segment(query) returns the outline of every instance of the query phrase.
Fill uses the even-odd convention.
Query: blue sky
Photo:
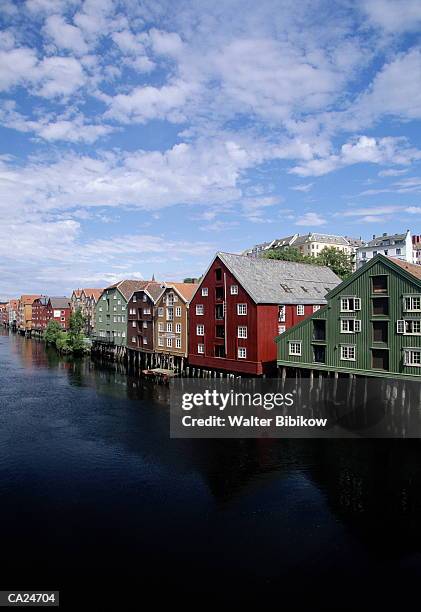
[[[171,281],[201,274],[217,250],[239,252],[255,243],[297,232],[319,231],[366,237],[386,231],[421,231],[420,119],[421,115],[421,2],[417,0],[329,0],[193,1],[32,0],[13,2],[2,0],[0,49],[0,297],[9,298],[24,292],[64,294],[79,286],[103,286],[121,278],[158,278]]]

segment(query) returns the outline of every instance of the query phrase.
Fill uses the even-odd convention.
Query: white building
[[[357,249],[357,268],[359,268],[372,258],[378,254],[393,257],[410,263],[414,263],[414,252],[410,230],[406,230],[406,233],[389,235],[385,232],[380,236],[373,235],[373,239]]]

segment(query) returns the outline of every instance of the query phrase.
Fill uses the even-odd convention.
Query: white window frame
[[[305,310],[304,305],[300,304],[299,303],[296,307],[296,310],[297,316],[304,316],[305,312]]]
[[[175,316],[178,318],[182,316],[181,313],[181,307],[179,306],[178,305],[175,309]]]
[[[340,327],[341,325],[340,333],[357,333],[361,332],[361,320],[357,319],[349,318],[350,319],[342,318],[340,320]],[[350,324],[352,321],[352,329],[350,328]]]
[[[144,345],[148,344],[147,338],[145,337],[143,337],[143,343]]]
[[[172,333],[173,331],[173,323],[171,322],[167,322],[166,327],[166,332],[168,333]]]
[[[302,356],[302,342],[300,341],[292,340],[294,341],[289,341],[289,355],[292,356]]]
[[[158,346],[163,347],[164,345],[164,339],[163,337],[159,337],[158,340]]]
[[[247,326],[238,326],[237,329],[237,338],[242,339],[247,339],[247,335],[248,329],[247,331]]]
[[[349,345],[345,344],[340,346],[340,359],[343,361],[350,361],[355,362],[356,360],[356,345]],[[350,356],[350,352],[351,348],[353,351],[353,356]]]
[[[158,332],[164,332],[165,330],[164,324],[163,322],[159,322],[158,325]]]
[[[207,297],[208,295],[208,288],[206,287],[202,287],[201,293],[202,297]]]
[[[318,312],[316,311],[320,310],[321,306],[319,305],[313,305],[313,313]]]
[[[197,346],[197,350],[198,354],[204,354],[205,350],[204,352],[205,345],[203,343],[199,343]]]
[[[158,310],[158,317],[163,317],[164,315],[164,309],[163,307],[159,307]]]
[[[237,315],[240,316],[247,316],[247,303],[238,303],[237,306]]]
[[[361,310],[361,299],[357,297],[353,296],[344,296],[340,298],[340,312],[353,312]],[[346,301],[346,308],[344,306]]]
[[[176,338],[176,344],[175,348],[180,349],[182,348],[181,342],[181,338]]]
[[[136,321],[132,321],[132,327],[135,328],[136,328],[137,324],[136,325]]]
[[[286,327],[283,323],[282,325],[278,325],[278,335],[280,335],[286,331]]]
[[[396,333],[400,334],[412,336],[420,336],[421,334],[421,319],[403,319],[396,322]],[[414,323],[418,324],[420,328],[420,331],[415,332],[413,331],[407,331],[412,327]]]
[[[182,326],[181,323],[176,323],[176,329],[175,327],[176,333],[181,334],[182,330]]]
[[[147,328],[148,327],[148,323],[145,319],[145,321],[143,321],[143,328]]]
[[[421,369],[421,348],[412,348],[406,347],[402,350],[404,351],[404,356],[403,360],[405,366],[416,367],[420,367]],[[419,354],[420,358],[420,363],[418,363],[414,362],[414,354]]]
[[[205,329],[203,324],[199,324],[197,325],[196,326],[196,335],[199,336],[204,336]]]
[[[166,344],[167,348],[172,348],[173,346],[173,339],[171,338],[167,338],[167,340]]]
[[[237,356],[240,359],[246,359],[247,357],[247,351],[246,347],[238,347]]]
[[[421,312],[421,295],[415,294],[413,295],[408,295],[404,296],[403,301],[403,310],[406,312]],[[413,304],[416,299],[420,306],[419,308],[414,308]],[[407,300],[409,300],[409,308],[407,308]]]
[[[231,285],[230,290],[230,294],[233,295],[238,295],[238,285]]]
[[[196,304],[196,315],[199,316],[203,316],[204,314],[204,305],[202,304]]]

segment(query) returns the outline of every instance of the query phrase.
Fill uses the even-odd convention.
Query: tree
[[[61,331],[61,328],[58,322],[54,321],[49,321],[49,322],[46,329],[44,333],[44,339],[47,344],[56,344],[57,339]]]
[[[350,255],[348,253],[339,250],[334,247],[325,247],[318,255],[316,259],[320,265],[324,265],[328,267],[343,280],[352,274],[352,264]]]
[[[83,352],[85,349],[84,333],[85,323],[85,319],[80,309],[77,309],[70,317],[68,337],[68,346],[72,352]]]
[[[301,254],[299,250],[293,247],[285,247],[285,248],[273,250],[269,250],[264,256],[269,259],[274,259],[279,260],[296,262],[303,263],[315,263],[314,258]]]

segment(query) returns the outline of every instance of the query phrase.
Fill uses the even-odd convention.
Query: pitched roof
[[[103,291],[103,289],[93,288],[84,288],[80,291],[82,292],[83,291],[85,295],[86,296],[91,298],[93,297],[97,302]]]
[[[38,294],[31,295],[33,294],[25,294],[21,296],[19,301],[25,305],[32,305],[35,300],[43,296],[40,295]]]
[[[310,242],[318,242],[322,243],[340,245],[347,246],[348,242],[343,236],[333,235],[318,233],[309,233],[309,234],[298,236],[291,246],[293,246]]]
[[[66,297],[50,297],[49,302],[50,300],[51,306],[52,308],[63,309],[69,308],[71,307],[70,303],[70,299]]]
[[[248,293],[256,303],[279,304],[322,304],[326,303],[324,296],[342,281],[332,270],[327,267],[301,263],[277,260],[254,258],[226,253],[217,253],[217,255]]]
[[[149,294],[155,303],[157,300],[163,292],[165,288],[165,284],[161,282],[153,281],[149,281],[144,289]]]
[[[107,287],[103,291],[114,289],[118,289],[127,301],[130,299],[134,292],[143,289],[147,285],[149,281],[139,280],[122,280]]]
[[[421,279],[421,265],[413,264],[400,259],[390,257],[389,259],[393,261],[396,264],[414,276],[419,279]]]
[[[392,235],[385,234],[375,237],[371,240],[366,243],[365,246],[373,247],[375,246],[379,246],[385,241],[390,241],[394,242],[399,241],[405,241],[407,234],[407,232],[399,234],[390,234]]]
[[[39,301],[41,305],[46,306],[48,304],[49,298],[48,296],[42,296],[33,301],[36,302],[34,301]]]
[[[199,285],[196,283],[184,283],[170,282],[165,284],[167,288],[174,288],[178,292],[185,302],[190,302],[195,292]]]
[[[82,289],[77,289],[73,290],[73,294],[77,297],[75,298],[80,298],[82,291]]]

